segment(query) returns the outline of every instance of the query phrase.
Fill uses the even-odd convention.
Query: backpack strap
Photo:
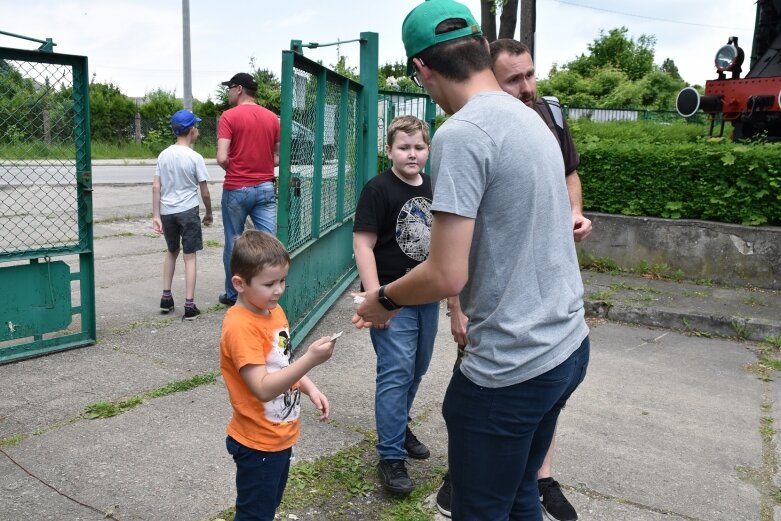
[[[541,97],[555,124],[556,130],[561,142],[563,143],[564,121],[564,115],[558,98],[554,96],[543,96]]]

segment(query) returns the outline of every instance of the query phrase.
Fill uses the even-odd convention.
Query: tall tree
[[[654,48],[656,41],[656,37],[643,34],[636,40],[627,36],[628,31],[626,27],[612,29],[606,34],[601,30],[598,38],[588,45],[589,54],[583,54],[565,66],[570,69],[586,77],[597,69],[607,67],[612,67],[624,72],[630,80],[635,81],[650,73],[654,68]]]
[[[672,109],[675,105],[676,94],[685,86],[673,61],[667,58],[661,66],[654,65],[654,53],[655,37],[644,35],[635,40],[627,36],[628,30],[624,27],[602,32],[588,47],[589,53],[580,55],[574,60],[561,66],[552,68],[548,79],[538,81],[538,92],[543,95],[556,95],[564,105],[579,107]]]
[[[161,120],[166,121],[177,111],[183,108],[183,102],[176,97],[175,92],[169,92],[162,89],[146,93],[144,100],[139,109],[142,118],[146,120]]]
[[[111,83],[106,84],[93,82],[90,85],[90,112],[91,134],[92,139],[102,141],[118,141],[123,140],[133,135],[134,118],[136,110],[136,104],[121,92],[119,88]]]
[[[681,80],[682,78],[676,65],[672,59],[666,58],[663,62],[660,68],[662,72],[664,72],[671,76],[672,78],[677,80]]]

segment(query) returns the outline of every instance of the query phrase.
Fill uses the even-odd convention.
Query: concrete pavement
[[[150,187],[105,185],[94,191],[98,345],[0,366],[0,520],[99,520],[109,514],[117,520],[212,520],[234,500],[234,466],[224,447],[224,428],[231,412],[222,380],[159,398],[147,398],[138,406],[111,418],[88,420],[83,411],[89,404],[125,400],[185,379],[218,372],[218,340],[224,308],[215,305],[222,283],[220,219],[205,232],[209,247],[199,254],[196,301],[205,314],[195,322],[180,321],[184,267],[179,264],[173,290],[178,306],[173,318],[158,314],[163,239],[150,234]],[[772,520],[779,513],[772,496],[778,489],[778,448],[773,434],[780,418],[781,390],[771,371],[758,366],[758,345],[737,339],[781,335],[781,296],[775,292],[685,284],[626,275],[583,272],[592,333],[592,358],[587,379],[572,399],[560,421],[555,473],[583,520]],[[344,330],[333,358],[310,374],[332,402],[332,420],[319,424],[309,404],[304,405],[303,433],[297,454],[298,462],[331,456],[365,443],[373,424],[374,357],[367,332],[351,328],[352,301],[341,298],[313,330],[311,338]],[[435,490],[446,463],[446,431],[439,411],[455,355],[443,309],[435,355],[413,410],[416,434],[433,452],[430,460],[408,464],[415,482]],[[367,495],[334,498],[333,504],[306,505],[286,513],[286,519],[381,519],[396,502],[382,493],[375,478]],[[221,184],[210,187],[216,206]],[[364,464],[375,464],[370,454]]]

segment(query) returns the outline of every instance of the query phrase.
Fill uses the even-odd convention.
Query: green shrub
[[[586,209],[605,213],[670,218],[700,219],[748,225],[781,225],[781,144],[733,144],[723,140],[676,144],[675,143],[621,142],[611,139],[602,140],[597,138],[585,140],[577,144],[582,159],[578,170],[583,185],[584,205]]]

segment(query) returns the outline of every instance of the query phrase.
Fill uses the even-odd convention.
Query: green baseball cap
[[[437,44],[459,38],[476,35],[483,35],[480,26],[466,6],[452,0],[427,0],[411,11],[404,20],[402,27],[402,37],[408,59],[408,73],[412,72],[411,58],[425,50]],[[466,27],[440,34],[436,34],[436,27],[443,21],[449,19],[463,19],[466,23]]]

